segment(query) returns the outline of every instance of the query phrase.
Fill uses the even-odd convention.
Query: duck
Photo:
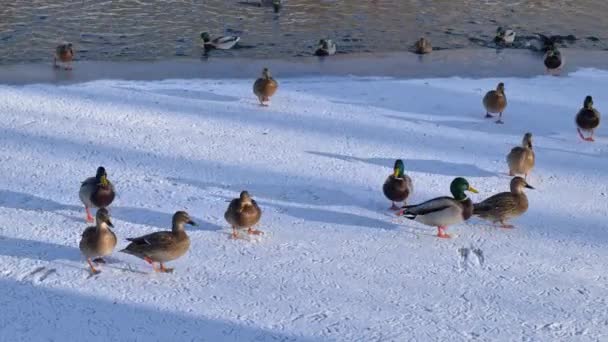
[[[253,228],[260,220],[262,212],[256,201],[252,198],[248,191],[242,191],[238,198],[232,199],[224,215],[227,222],[231,225],[232,229],[231,238],[235,239],[239,237],[238,230],[246,228],[249,235],[260,235],[264,232]]]
[[[577,132],[582,140],[594,142],[593,134],[595,129],[599,126],[600,122],[600,114],[593,106],[593,100],[591,96],[586,96],[583,106],[579,111],[576,116]],[[584,136],[582,131],[590,132],[589,138]]]
[[[483,99],[483,104],[486,111],[486,118],[491,118],[494,116],[489,113],[499,113],[499,117],[496,123],[499,124],[503,124],[502,117],[503,112],[507,105],[507,101],[505,93],[504,83],[501,82],[497,85],[496,90],[491,90],[487,92]]]
[[[56,68],[60,68],[58,61],[64,64],[64,70],[71,70],[72,68],[71,64],[74,56],[73,45],[72,43],[62,43],[56,47],[55,52],[54,62],[53,66]]]
[[[513,148],[507,156],[506,158],[509,169],[509,175],[514,176],[517,174],[524,174],[526,179],[528,175],[534,167],[535,163],[535,154],[533,150],[532,143],[532,133],[526,132],[522,140],[522,146],[518,146]]]
[[[557,47],[554,46],[546,52],[544,58],[544,64],[548,73],[555,74],[559,74],[564,65],[564,60],[562,57],[561,53]]]
[[[450,238],[451,236],[445,232],[448,226],[460,223],[469,219],[473,213],[473,202],[467,196],[465,192],[479,193],[476,189],[472,187],[466,179],[461,177],[456,177],[451,183],[450,190],[453,197],[446,196],[435,198],[419,204],[403,206],[401,211],[397,212],[397,216],[402,216],[429,226],[437,227],[438,231],[437,238]]]
[[[259,7],[266,6],[272,6],[275,13],[278,13],[280,10],[282,5],[282,1],[280,0],[259,0],[258,5]]]
[[[105,263],[104,257],[110,255],[113,251],[117,243],[117,239],[115,234],[109,227],[114,227],[111,221],[108,209],[102,208],[96,212],[96,225],[88,227],[83,231],[79,245],[80,250],[86,258],[92,274],[97,274],[101,272],[93,266],[93,262],[98,263]]]
[[[404,165],[403,160],[399,159],[395,161],[393,174],[388,176],[383,185],[383,194],[393,203],[389,210],[397,210],[400,208],[395,205],[395,202],[405,202],[409,196],[413,191],[412,181],[410,177],[404,174]]]
[[[258,98],[262,106],[268,106],[268,102],[270,101],[270,97],[274,95],[278,88],[278,82],[272,78],[270,72],[268,68],[264,68],[262,72],[262,76],[255,81],[253,87],[253,92]]]
[[[515,40],[516,34],[514,30],[508,28],[498,27],[496,31],[496,33],[494,41],[495,43],[504,45],[508,45],[512,44]]]
[[[82,182],[79,192],[79,196],[85,207],[86,217],[86,222],[94,222],[93,218],[90,212],[90,208],[104,208],[109,206],[113,201],[115,197],[115,190],[113,185],[108,179],[106,170],[103,166],[99,166],[95,177],[89,177]]]
[[[431,53],[433,49],[430,40],[427,39],[423,37],[422,37],[415,43],[414,47],[415,53],[420,54],[426,54]]]
[[[318,44],[318,46],[314,54],[317,56],[328,56],[335,55],[336,51],[336,45],[332,40],[328,39],[321,39]]]
[[[528,200],[523,188],[534,189],[528,182],[521,177],[517,176],[510,181],[510,192],[502,192],[494,195],[474,205],[473,214],[483,219],[491,221],[494,223],[500,223],[502,228],[514,228],[514,226],[506,223],[505,221],[521,216],[528,210]]]
[[[183,225],[187,224],[193,226],[198,226],[190,217],[188,213],[184,211],[178,211],[173,215],[172,222],[172,231],[161,231],[134,238],[126,238],[130,243],[126,248],[120,251],[121,252],[135,256],[142,259],[152,265],[155,272],[172,273],[174,268],[166,268],[164,263],[177,259],[184,255],[189,249],[190,245],[190,240]],[[155,267],[155,262],[159,262],[159,267]]]
[[[212,40],[208,32],[201,33],[201,38],[203,41],[204,47],[207,49],[211,48],[223,50],[227,50],[233,48],[240,40],[240,36],[221,36],[213,39]]]

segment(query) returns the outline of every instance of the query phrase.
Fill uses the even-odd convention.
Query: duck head
[[[532,133],[528,132],[526,132],[522,140],[522,146],[528,148],[532,148]]]
[[[523,188],[533,189],[535,188],[528,184],[524,178],[517,176],[511,180],[510,185],[510,189],[512,193],[521,193],[523,192]]]
[[[252,199],[248,191],[242,191],[239,196],[241,203],[251,203],[252,201]]]
[[[469,192],[478,193],[478,191],[470,185],[466,179],[461,177],[457,177],[452,181],[450,186],[450,190],[453,196],[456,200],[462,201],[467,199],[465,192],[467,191]]]
[[[107,174],[105,169],[103,166],[99,166],[96,173],[96,181],[104,187],[107,187],[109,183],[108,179],[107,178]]]
[[[400,159],[399,159],[395,161],[394,167],[394,171],[393,176],[396,178],[402,178],[404,174],[404,164],[402,160]]]
[[[272,3],[273,9],[275,13],[278,13],[280,11],[281,7],[281,0],[273,0]]]
[[[584,108],[588,109],[592,109],[593,107],[593,101],[592,97],[588,95],[585,99],[584,102]]]
[[[185,224],[190,224],[188,225],[196,226],[197,224],[192,220],[187,212],[183,211],[177,211],[173,216],[173,229],[176,230],[183,230]]]
[[[496,91],[502,94],[504,94],[505,89],[504,84],[505,83],[501,82],[497,85]]]
[[[264,68],[262,72],[262,78],[266,79],[270,79],[271,77],[271,76],[270,72],[268,68]]]
[[[105,208],[101,208],[97,210],[96,217],[96,222],[97,226],[103,226],[103,224],[104,224],[110,227],[114,227],[111,221],[109,213],[107,209]]]
[[[204,42],[206,43],[210,41],[210,36],[208,32],[202,32],[200,36],[203,41]]]

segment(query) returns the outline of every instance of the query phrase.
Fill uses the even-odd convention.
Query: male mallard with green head
[[[433,49],[431,43],[427,38],[422,37],[415,43],[414,47],[415,53],[420,54],[426,54],[431,53]]]
[[[71,70],[72,68],[71,64],[74,56],[73,46],[72,43],[64,43],[57,46],[55,50],[54,64],[53,64],[55,68],[59,68],[58,60],[64,64],[64,70]]]
[[[505,93],[504,83],[500,82],[497,86],[496,90],[492,90],[487,92],[483,99],[483,104],[486,111],[486,118],[494,117],[489,113],[499,113],[499,117],[496,123],[499,124],[505,123],[502,120],[502,115],[507,105],[507,101]]]
[[[264,68],[262,72],[262,76],[255,81],[253,87],[253,92],[258,98],[262,106],[267,106],[271,96],[273,96],[276,91],[278,87],[277,81],[272,78],[270,72],[268,68]]]
[[[218,49],[225,50],[233,48],[240,40],[240,37],[236,36],[222,36],[211,39],[211,38],[208,32],[201,33],[201,38],[203,41],[204,47],[207,49],[213,48]]]
[[[499,193],[488,198],[481,202],[474,205],[473,214],[483,219],[491,221],[494,223],[500,223],[502,228],[513,228],[513,226],[504,222],[506,221],[521,216],[528,210],[528,200],[526,195],[523,190],[524,188],[535,189],[521,177],[517,176],[512,179],[510,183],[510,192],[505,192]]]
[[[577,130],[579,135],[583,140],[588,141],[594,141],[593,137],[594,131],[600,124],[600,114],[593,106],[593,100],[591,96],[586,96],[583,107],[577,114],[576,117]],[[586,137],[583,135],[582,131],[590,132],[590,136]]]
[[[90,208],[103,208],[109,206],[113,201],[115,197],[115,192],[113,184],[108,180],[106,171],[104,167],[100,166],[97,170],[95,177],[89,177],[82,182],[79,193],[80,198],[85,207],[87,222],[93,222],[93,218],[90,212]]]
[[[439,197],[416,205],[404,206],[402,210],[396,214],[400,216],[402,215],[409,219],[414,220],[429,226],[437,227],[438,231],[437,237],[442,238],[451,238],[445,231],[449,226],[463,222],[471,217],[473,213],[473,203],[465,193],[466,191],[478,193],[478,191],[469,185],[468,181],[462,177],[458,177],[451,182],[450,189],[453,197]]]
[[[388,209],[393,210],[397,210],[400,208],[395,205],[395,202],[405,202],[413,190],[412,182],[411,178],[404,173],[404,163],[401,159],[395,161],[393,172],[385,181],[383,185],[383,191],[385,196],[392,201],[392,206]]]
[[[506,28],[506,29],[502,27],[498,27],[496,33],[494,41],[495,43],[503,45],[508,45],[512,44],[515,40],[516,34],[514,30]]]
[[[524,136],[522,140],[522,146],[518,146],[513,148],[508,155],[506,159],[509,167],[509,175],[514,176],[517,174],[524,174],[526,179],[528,174],[530,173],[535,164],[535,154],[533,150],[532,143],[532,134],[528,132]]]
[[[117,240],[116,236],[110,227],[114,227],[110,219],[110,216],[106,208],[100,208],[96,214],[96,225],[94,226],[87,227],[82,234],[81,240],[79,244],[79,247],[83,255],[86,257],[92,273],[96,274],[100,272],[93,266],[91,259],[94,258],[93,262],[100,263],[105,263],[104,257],[110,255],[116,246]]]
[[[185,211],[178,211],[173,215],[172,224],[172,231],[161,231],[135,238],[127,238],[131,243],[124,249],[121,252],[133,255],[144,260],[153,266],[154,271],[169,273],[174,269],[165,267],[164,263],[177,259],[185,254],[188,250],[190,246],[190,240],[185,231],[184,225],[188,224],[196,227],[196,224]],[[159,262],[159,268],[155,268],[155,262]]]
[[[247,234],[259,235],[264,233],[252,227],[259,222],[261,215],[261,210],[257,204],[257,202],[251,198],[250,194],[246,191],[241,191],[239,198],[232,199],[227,209],[224,216],[226,220],[232,227],[232,238],[238,238],[238,234],[237,229],[247,229]]]

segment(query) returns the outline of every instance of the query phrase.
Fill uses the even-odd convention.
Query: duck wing
[[[455,200],[450,197],[445,196],[429,200],[425,202],[415,205],[404,206],[404,215],[408,217],[413,216],[412,218],[421,215],[426,215],[432,213],[441,211],[453,206],[457,204]]]

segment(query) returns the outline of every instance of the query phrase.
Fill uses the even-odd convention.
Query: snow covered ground
[[[575,133],[574,116],[589,93],[599,110],[608,113],[608,71],[582,70],[567,76],[495,79],[279,78],[280,88],[269,108],[260,108],[251,92],[252,80],[170,80],[158,82],[102,81],[71,85],[0,86],[0,341],[381,341],[606,341],[608,337],[608,130],[601,126],[595,143],[581,142]],[[531,210],[515,222],[517,230],[501,230],[475,219],[448,229],[456,237],[447,241],[433,237],[437,230],[391,215],[380,188],[396,158],[402,158],[415,186],[412,203],[449,193],[450,180],[464,175],[481,193],[472,196],[475,201],[509,188],[505,156],[527,130],[533,132],[538,164],[528,181],[538,189],[527,191]],[[86,225],[77,193],[81,180],[93,175],[98,165],[105,166],[119,193],[111,209],[120,249],[126,245],[123,238],[168,228],[173,211],[185,209],[201,224],[188,232],[193,242],[188,255],[169,265],[176,268],[174,274],[156,274],[141,260],[116,252],[98,275],[91,278],[78,249],[79,236]],[[231,240],[223,215],[228,200],[247,188],[263,207],[260,229],[267,233],[258,241]],[[509,102],[503,126],[484,119],[480,98],[499,81],[504,81]],[[484,262],[472,252],[465,261],[459,249],[482,250]]]

